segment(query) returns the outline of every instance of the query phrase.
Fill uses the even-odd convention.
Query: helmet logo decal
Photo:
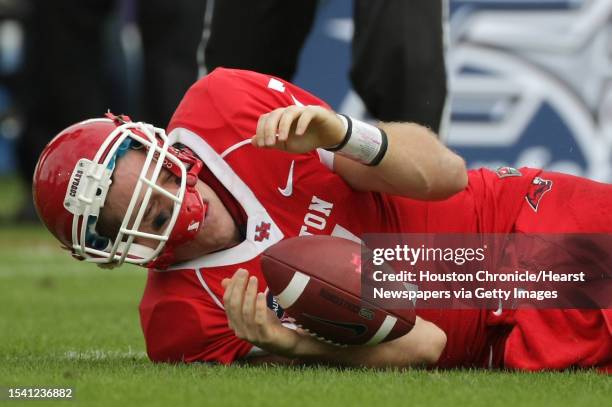
[[[83,174],[83,172],[81,169],[77,169],[77,170],[74,175],[72,181],[70,185],[70,191],[69,193],[71,197],[75,197],[81,179]]]
[[[76,165],[70,179],[64,200],[64,207],[70,212],[75,215],[83,215],[88,207],[90,216],[98,216],[100,208],[103,206],[105,198],[111,182],[112,171],[104,166],[93,162],[87,159],[80,159]]]

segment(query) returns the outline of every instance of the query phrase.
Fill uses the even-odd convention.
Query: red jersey
[[[522,177],[482,170],[469,172],[469,187],[445,202],[425,202],[373,192],[356,192],[338,175],[333,172],[333,154],[323,150],[297,155],[271,149],[254,148],[250,143],[260,116],[277,108],[297,104],[327,106],[324,102],[292,84],[270,76],[239,70],[217,69],[191,87],[174,114],[168,130],[171,142],[184,144],[199,156],[213,175],[238,204],[246,217],[246,239],[237,246],[174,266],[167,272],[149,271],[148,280],[140,307],[141,321],[149,357],[156,361],[211,361],[229,363],[254,351],[252,345],[235,337],[228,325],[222,302],[222,280],[233,275],[237,268],[244,268],[264,282],[258,258],[265,249],[285,238],[313,234],[327,234],[358,240],[363,233],[440,232],[510,232],[536,170],[522,170]],[[448,343],[440,364],[446,366],[479,365],[490,356],[490,347],[495,341],[486,329],[486,310],[423,312],[423,316],[447,331]],[[266,290],[262,282],[259,289]]]

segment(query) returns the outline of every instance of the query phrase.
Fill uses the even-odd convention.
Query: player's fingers
[[[227,279],[227,278],[223,280],[222,285],[225,290],[223,296],[223,301],[224,307],[228,308],[229,302],[230,297],[231,299],[231,294],[234,286],[233,283],[233,279]]]
[[[232,278],[231,284],[232,288],[230,297],[225,307],[226,313],[230,322],[230,326],[233,330],[236,336],[241,339],[246,339],[245,329],[241,311],[242,305],[248,273],[245,269],[238,269]]]
[[[295,134],[300,136],[305,133],[310,123],[316,114],[316,109],[312,106],[305,109],[302,113],[297,123],[296,127]]]
[[[251,276],[248,280],[247,286],[245,291],[244,300],[242,306],[242,317],[246,327],[248,327],[252,329],[253,325],[255,309],[255,304],[257,292],[258,282],[257,278],[255,276]]]
[[[226,313],[228,317],[228,325],[230,329],[234,330],[232,320],[233,320],[229,306],[229,301],[234,285],[232,284],[233,280],[225,278],[222,282],[222,284],[225,290],[223,296],[223,302]]]
[[[264,129],[266,121],[268,115],[267,113],[260,116],[257,124],[256,133],[254,137],[252,139],[252,143],[257,146],[262,148],[265,144],[264,143]]]
[[[255,310],[254,321],[260,332],[266,324],[267,320],[267,312],[268,310],[266,302],[266,297],[264,293],[258,293],[256,299],[255,306]]]
[[[291,128],[293,124],[296,119],[303,111],[305,107],[297,106],[290,106],[284,111],[280,119],[278,127],[278,137],[279,141],[287,141]]]
[[[265,146],[269,147],[275,145],[278,131],[278,124],[281,117],[285,109],[286,108],[279,108],[269,113],[264,126],[264,136]]]
[[[237,323],[242,324],[241,317],[241,310],[248,274],[247,270],[242,269],[238,269],[232,278],[231,286],[232,285],[230,294],[226,304],[226,310],[234,320]]]

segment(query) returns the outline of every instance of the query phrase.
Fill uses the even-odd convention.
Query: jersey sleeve
[[[217,315],[209,310],[204,314],[201,306],[192,300],[181,298],[165,299],[154,306],[150,313],[147,324],[143,327],[148,356],[154,362],[214,362],[228,364],[247,355],[252,350],[252,345],[235,337],[227,326],[227,322],[224,316]]]
[[[215,303],[202,289],[193,272],[174,271],[169,273],[150,272],[145,291],[140,307],[141,326],[143,331],[148,355],[151,360],[157,362],[214,362],[228,364],[247,355],[254,348],[251,344],[236,337],[228,325],[225,311]]]

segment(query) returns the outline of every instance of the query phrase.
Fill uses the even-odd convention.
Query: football
[[[297,325],[319,339],[338,345],[373,345],[400,337],[407,333],[413,328],[415,320],[414,309],[385,310],[376,305],[362,301],[361,295],[361,244],[349,240],[328,236],[303,236],[284,240],[267,249],[261,257],[262,269],[270,290],[289,316],[295,320]]]

